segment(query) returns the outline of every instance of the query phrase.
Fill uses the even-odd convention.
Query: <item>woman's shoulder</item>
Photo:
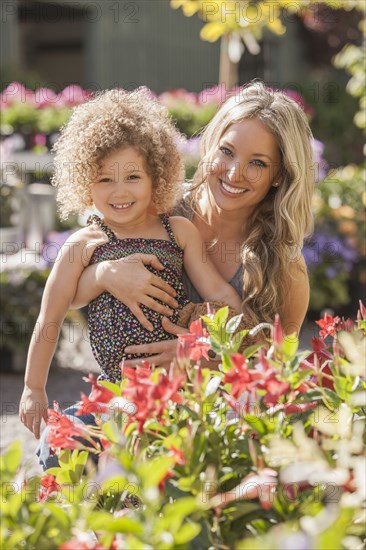
[[[171,214],[173,216],[179,216],[189,219],[187,220],[192,220],[194,212],[193,204],[193,200],[192,193],[188,185],[189,184],[185,184],[182,197],[178,203],[173,207]]]

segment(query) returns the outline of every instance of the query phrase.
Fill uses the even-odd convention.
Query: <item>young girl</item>
[[[182,266],[204,300],[221,300],[237,310],[241,309],[241,300],[233,288],[218,273],[204,253],[204,246],[199,232],[190,221],[182,217],[170,217],[164,213],[170,210],[178,198],[182,180],[182,163],[176,147],[179,135],[162,107],[143,89],[128,93],[118,90],[107,91],[85,104],[76,108],[56,145],[54,184],[58,187],[58,199],[62,216],[67,217],[71,213],[81,214],[93,204],[103,217],[91,216],[86,227],[74,233],[61,249],[46,285],[39,316],[29,349],[25,379],[25,386],[20,405],[20,419],[38,438],[41,418],[47,416],[48,401],[45,389],[49,367],[56,345],[62,323],[75,294],[79,278],[87,265],[128,257],[128,261],[134,261],[135,253],[151,254],[157,258],[151,260],[151,270],[176,290],[176,307],[171,318],[173,322],[177,321],[180,311],[188,302],[181,279]],[[135,359],[143,355],[125,354],[125,346],[171,339],[172,335],[164,331],[161,322],[162,315],[144,306],[140,306],[149,322],[149,330],[141,325],[129,309],[107,292],[103,292],[89,306],[88,321],[92,350],[101,369],[101,379],[115,381],[121,378],[121,359]]]

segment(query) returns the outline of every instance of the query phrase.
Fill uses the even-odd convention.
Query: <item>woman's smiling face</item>
[[[278,145],[274,136],[259,120],[254,118],[235,123],[228,127],[221,138],[209,169],[207,179],[210,192],[217,206],[221,209],[227,211],[232,211],[240,209],[251,210],[262,201],[274,183],[279,183],[278,179],[280,168],[281,157]]]

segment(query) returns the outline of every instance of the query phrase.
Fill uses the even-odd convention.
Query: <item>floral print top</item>
[[[89,304],[88,315],[88,324],[91,347],[95,358],[101,369],[100,379],[114,382],[121,380],[121,360],[127,359],[145,358],[147,354],[128,354],[123,350],[128,346],[155,342],[175,338],[162,328],[161,321],[163,315],[149,309],[141,304],[141,308],[144,314],[154,327],[154,331],[149,331],[143,327],[132,313],[130,309],[107,292],[104,292]],[[88,219],[88,224],[97,223],[108,237],[108,242],[98,246],[91,257],[90,264],[94,264],[106,260],[116,260],[137,253],[154,254],[164,266],[164,270],[158,271],[149,266],[145,267],[170,284],[177,292],[176,300],[179,304],[170,319],[173,323],[177,321],[181,309],[189,302],[182,283],[183,251],[176,241],[167,214],[160,214],[160,218],[170,240],[158,239],[134,238],[118,239],[112,230],[95,214]]]

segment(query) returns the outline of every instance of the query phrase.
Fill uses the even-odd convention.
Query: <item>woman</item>
[[[209,255],[220,273],[241,294],[245,322],[251,326],[263,321],[273,322],[275,314],[279,313],[286,334],[299,332],[307,310],[309,299],[309,286],[305,263],[301,251],[304,238],[312,232],[311,199],[314,187],[314,170],[311,146],[311,133],[305,114],[296,103],[281,92],[268,89],[262,83],[256,82],[247,86],[222,106],[203,132],[201,143],[201,159],[193,180],[193,186],[173,213],[190,219],[199,230],[205,243],[203,254]],[[176,304],[173,289],[144,267],[148,264],[157,269],[164,268],[154,256],[136,254],[126,259],[101,263],[87,268],[81,277],[73,306],[81,307],[106,290],[127,305],[145,327],[147,322],[140,308],[140,303],[169,316]],[[176,340],[172,340],[125,348],[128,353],[149,353],[153,363],[158,366],[169,365],[175,353]],[[174,336],[186,331],[164,318],[163,327]],[[195,302],[202,301],[186,277],[185,285],[190,299]],[[137,360],[125,362],[129,365],[138,364]]]

